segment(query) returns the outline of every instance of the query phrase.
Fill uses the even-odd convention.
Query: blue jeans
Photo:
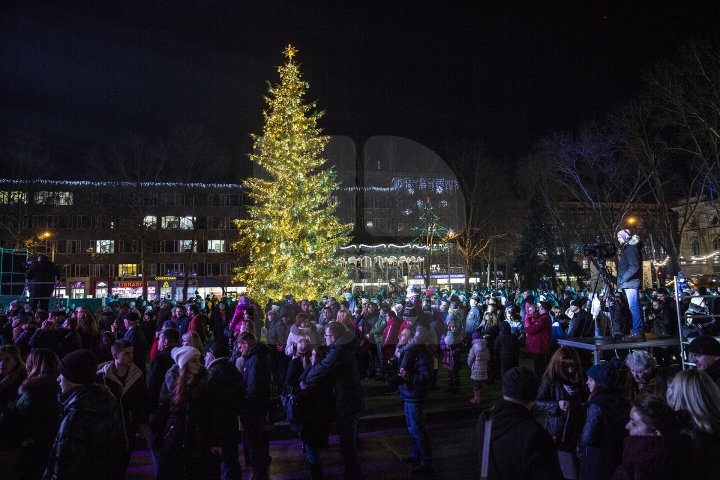
[[[638,289],[625,288],[627,289],[623,289],[627,299],[629,308],[632,316],[632,326],[631,333],[636,334],[644,332],[644,325],[641,308],[639,302]]]
[[[424,401],[414,402],[404,401],[404,409],[409,432],[412,437],[412,451],[411,456],[419,459],[421,464],[429,466],[432,462],[432,456],[425,421]]]

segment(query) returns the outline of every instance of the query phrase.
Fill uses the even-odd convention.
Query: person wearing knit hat
[[[63,416],[43,478],[100,478],[118,480],[124,478],[123,464],[126,453],[126,442],[120,408],[114,396],[105,386],[96,384],[97,359],[91,350],[81,349],[67,354],[58,365],[59,376],[58,381],[62,392],[60,398],[63,408]]]
[[[579,478],[598,479],[610,478],[622,460],[623,441],[626,434],[625,426],[629,417],[630,407],[629,403],[616,387],[618,371],[609,361],[592,366],[587,372],[587,385],[590,392],[585,423],[578,447],[580,454],[580,467]]]
[[[167,372],[158,403],[158,409],[153,430],[156,436],[155,444],[160,441],[156,478],[219,478],[220,472],[218,458],[222,452],[223,419],[227,418],[221,410],[229,407],[218,394],[218,388],[210,384],[209,371],[200,363],[201,352],[194,347],[184,346],[172,349],[171,356],[176,363]],[[182,412],[182,414],[168,414],[172,412]]]
[[[503,396],[492,410],[486,410],[481,413],[478,424],[479,454],[483,471],[487,467],[487,478],[524,479],[528,478],[563,479],[553,439],[535,418],[531,410],[537,395],[538,380],[533,372],[523,367],[514,367],[506,372],[503,378]],[[489,456],[483,458],[485,450]],[[483,445],[489,439],[489,446]],[[486,435],[487,427],[491,431]]]
[[[91,384],[95,382],[98,362],[96,356],[91,350],[85,349],[80,349],[72,352],[64,356],[58,365],[58,370],[63,380],[59,382],[63,393],[65,393],[76,386]]]
[[[692,361],[695,363],[697,369],[710,375],[710,376],[719,387],[720,385],[720,342],[711,336],[701,336],[692,340],[686,350],[691,354]]]
[[[178,347],[172,350],[171,356],[180,369],[184,369],[195,357],[199,361],[202,355],[200,351],[193,347],[187,346],[181,346],[183,347]]]

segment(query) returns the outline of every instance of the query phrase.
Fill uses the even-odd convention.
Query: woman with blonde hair
[[[668,387],[667,398],[669,405],[675,410],[686,410],[690,415],[695,429],[703,433],[720,437],[720,388],[714,382],[710,376],[697,370],[686,370],[678,373]]]
[[[357,330],[353,317],[351,313],[346,307],[341,308],[336,317],[335,322],[336,322],[346,327],[349,331]]]
[[[688,474],[688,478],[720,478],[720,457],[717,453],[720,449],[720,389],[708,374],[694,369],[679,372],[668,386],[667,399],[669,405],[674,411],[684,410],[690,415],[691,425],[686,433],[692,438],[697,458],[688,459],[688,467],[698,470]]]

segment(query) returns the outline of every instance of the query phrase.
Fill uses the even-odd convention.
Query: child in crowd
[[[457,393],[459,389],[459,370],[461,365],[460,361],[460,357],[463,347],[463,340],[454,321],[448,322],[448,331],[440,344],[440,348],[443,353],[443,366],[448,372],[449,385],[447,391],[451,393]]]
[[[472,334],[472,345],[469,352],[467,362],[471,370],[471,379],[473,383],[473,396],[470,400],[470,403],[479,404],[482,402],[482,386],[488,379],[488,363],[490,360],[490,353],[487,347],[487,341],[479,331]]]

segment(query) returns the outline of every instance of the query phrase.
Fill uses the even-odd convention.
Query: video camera
[[[595,243],[584,244],[583,251],[584,256],[599,260],[605,260],[615,257],[618,248],[611,242],[601,242],[599,236]]]

